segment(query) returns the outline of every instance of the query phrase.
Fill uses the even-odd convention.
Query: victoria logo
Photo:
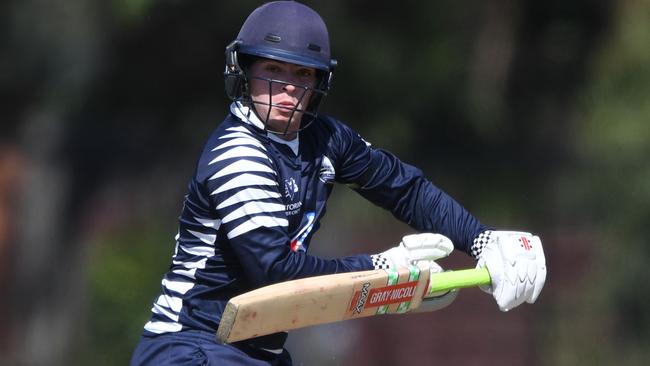
[[[293,201],[295,195],[299,190],[298,186],[296,183],[295,179],[292,177],[293,178],[285,179],[284,184],[285,182],[284,193],[285,197],[291,201]]]

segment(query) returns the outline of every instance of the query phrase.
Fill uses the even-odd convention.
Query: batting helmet
[[[330,57],[329,37],[326,25],[318,13],[305,5],[294,1],[274,1],[263,5],[254,10],[244,22],[236,39],[226,47],[225,87],[227,96],[234,101],[240,101],[246,104],[252,103],[243,58],[266,58],[316,69],[318,80],[316,86],[310,89],[312,95],[303,114],[312,118],[307,121],[303,118],[301,128],[305,128],[315,118],[320,105],[330,88],[334,69],[338,63]]]

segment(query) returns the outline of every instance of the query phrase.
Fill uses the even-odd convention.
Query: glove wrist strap
[[[390,269],[392,266],[389,259],[384,256],[381,254],[375,254],[371,255],[372,264],[373,264],[375,270],[386,269]]]
[[[470,248],[470,252],[471,256],[478,260],[483,250],[487,245],[487,244],[493,240],[493,233],[491,230],[487,230],[482,232],[475,238],[471,247]]]

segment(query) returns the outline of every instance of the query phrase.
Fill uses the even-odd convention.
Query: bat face
[[[224,312],[216,337],[223,342],[230,342],[303,327],[381,314],[403,313],[419,305],[428,286],[429,276],[428,266],[420,268],[413,266],[397,270],[380,270],[335,274],[279,283],[249,292],[231,299]]]

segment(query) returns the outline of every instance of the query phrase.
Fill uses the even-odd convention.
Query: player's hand
[[[404,236],[399,245],[379,254],[371,256],[376,269],[382,269],[406,267],[410,265],[416,265],[420,262],[431,262],[432,272],[434,267],[440,268],[434,261],[447,256],[453,251],[454,247],[450,239],[440,234],[428,233],[421,233]]]
[[[538,297],[544,285],[547,273],[543,248],[539,237],[526,232],[504,231],[491,231],[482,234],[483,244],[479,254],[477,268],[487,267],[492,279],[491,286],[481,288],[493,295],[501,311],[507,311],[525,302],[534,303]]]
[[[417,313],[437,311],[446,307],[453,303],[458,294],[458,289],[454,289],[445,292],[437,293],[432,295],[428,295],[424,298],[419,306],[415,309],[410,311],[412,313]],[[429,270],[431,274],[443,272],[443,268],[434,261],[429,261]]]

